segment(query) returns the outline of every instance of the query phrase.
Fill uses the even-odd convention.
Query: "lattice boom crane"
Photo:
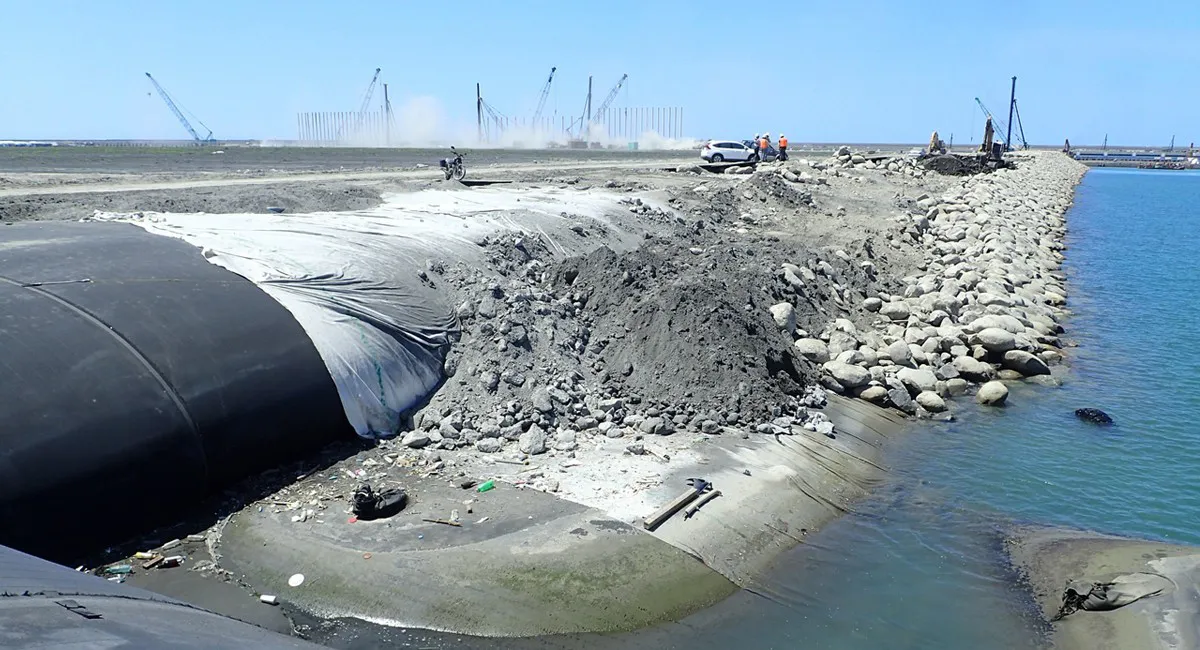
[[[170,96],[153,77],[148,71],[145,74],[167,106],[192,137],[196,143],[209,142],[213,140],[211,130],[197,119],[196,122],[209,132],[203,140]]]

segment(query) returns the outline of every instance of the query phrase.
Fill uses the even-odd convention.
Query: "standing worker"
[[[769,133],[764,133],[760,142],[760,160],[765,162],[767,157],[770,145],[770,137]]]
[[[779,137],[779,149],[778,160],[782,161],[786,161],[788,157],[787,153],[788,141],[785,135],[781,133]]]
[[[761,136],[759,134],[755,134],[753,139],[751,142],[751,146],[754,152],[755,158],[759,158],[759,154],[760,140]]]

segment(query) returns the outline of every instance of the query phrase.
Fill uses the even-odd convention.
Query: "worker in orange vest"
[[[760,141],[760,160],[765,162],[768,154],[770,143],[770,138],[769,133],[764,133]]]
[[[782,161],[786,161],[788,158],[787,153],[788,141],[785,135],[781,133],[779,137],[779,149],[778,160]]]

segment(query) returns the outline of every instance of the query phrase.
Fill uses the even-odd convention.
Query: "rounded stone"
[[[1009,391],[1007,387],[1000,381],[989,381],[980,387],[976,396],[977,402],[984,405],[995,406],[1000,406],[1006,403]]]

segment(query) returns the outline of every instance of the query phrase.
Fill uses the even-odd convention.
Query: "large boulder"
[[[787,330],[791,334],[796,330],[796,320],[794,306],[790,303],[784,302],[773,305],[769,309],[774,321],[779,328]]]
[[[980,404],[992,406],[999,406],[1004,404],[1008,396],[1008,389],[1001,381],[989,381],[980,387],[976,396],[976,399]]]
[[[482,438],[476,442],[475,445],[476,450],[483,453],[495,453],[500,451],[503,445],[503,439],[495,438]]]
[[[875,385],[864,388],[858,395],[859,398],[875,404],[882,404],[888,396],[888,390],[882,386]]]
[[[947,391],[951,396],[957,396],[965,394],[970,384],[964,379],[960,377],[956,377],[946,381]]]
[[[895,365],[906,366],[912,365],[912,356],[911,351],[907,343],[902,340],[897,340],[887,346],[884,350]]]
[[[910,310],[906,303],[900,302],[889,302],[883,304],[879,310],[879,314],[894,321],[904,321],[908,319],[910,314]]]
[[[414,448],[421,448],[427,445],[431,442],[430,436],[425,433],[418,431],[411,431],[404,435],[401,441],[401,444],[407,447]]]
[[[969,381],[978,382],[983,382],[991,380],[995,377],[995,370],[991,365],[976,359],[970,356],[960,356],[953,360],[952,365],[961,377]]]
[[[519,448],[522,453],[533,455],[541,454],[547,452],[547,435],[538,425],[534,424],[531,428],[520,436],[518,442]]]
[[[946,410],[946,405],[943,399],[935,392],[929,391],[925,391],[920,393],[916,396],[915,401],[923,408],[932,413],[939,413]]]
[[[549,413],[555,411],[549,390],[544,387],[535,390],[531,397],[532,406],[539,412],[544,413]]]
[[[997,328],[987,328],[978,332],[976,335],[977,342],[990,352],[997,353],[1003,353],[1012,350],[1016,347],[1016,339],[1012,333],[1003,329]]]
[[[941,380],[948,380],[960,376],[958,371],[952,364],[948,363],[942,365],[934,371],[935,377]]]
[[[865,385],[871,380],[870,374],[865,368],[837,361],[829,361],[822,365],[825,371],[845,389],[850,389]]]
[[[999,328],[1014,334],[1025,332],[1025,326],[1014,316],[1003,314],[991,314],[979,317],[969,323],[965,328],[969,332],[975,333],[991,328]]]
[[[805,358],[816,363],[824,363],[830,360],[830,354],[828,346],[821,339],[809,338],[804,338],[796,340],[794,344],[795,351]]]
[[[843,352],[850,350],[857,350],[859,344],[855,336],[842,331],[835,331],[830,334],[828,346],[831,357],[836,357]]]
[[[903,388],[893,388],[887,391],[888,401],[897,409],[909,414],[916,413],[916,404],[907,390]]]
[[[1028,352],[1021,350],[1011,350],[1005,353],[1002,362],[1003,367],[1014,370],[1025,376],[1046,375],[1050,374],[1050,369],[1042,359]]]
[[[910,394],[916,395],[923,392],[933,391],[936,387],[937,379],[933,372],[925,368],[920,369],[902,368],[896,375],[903,385],[909,390]]]

